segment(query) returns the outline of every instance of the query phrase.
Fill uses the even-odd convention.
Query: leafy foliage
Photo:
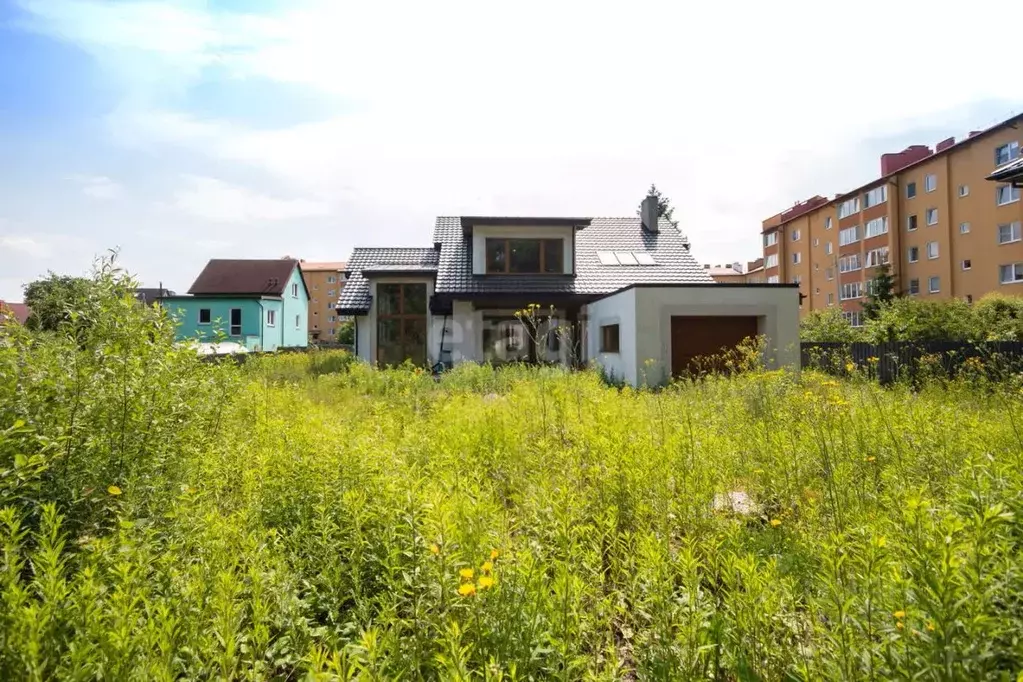
[[[32,282],[25,287],[24,302],[31,308],[31,313],[26,322],[26,326],[35,330],[54,331],[70,321],[72,314],[79,311],[89,296],[92,282],[88,278],[58,275],[51,272],[46,278]]]
[[[811,342],[840,342],[849,343],[863,340],[862,329],[851,326],[848,320],[844,317],[840,308],[836,306],[831,306],[811,311],[803,319],[800,324],[800,340]]]
[[[975,335],[976,340],[999,341],[1023,341],[1023,298],[1006,296],[996,292],[992,292],[981,298],[973,307],[975,323]]]
[[[892,301],[898,295],[896,278],[892,275],[890,265],[886,262],[878,266],[873,277],[867,298],[862,305],[863,314],[866,320],[879,318],[882,309]]]
[[[345,321],[339,325],[336,336],[338,343],[348,345],[354,345],[355,341],[355,325],[353,321]]]
[[[661,191],[657,188],[655,184],[651,184],[646,196],[654,196],[657,198],[658,212],[658,217],[667,220],[673,227],[678,228],[678,221],[673,218],[673,213],[674,209],[669,198],[663,195]],[[637,215],[641,215],[642,209],[642,201],[637,211]]]

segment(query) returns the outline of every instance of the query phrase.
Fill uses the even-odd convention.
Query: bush
[[[975,324],[971,307],[961,299],[934,301],[910,297],[899,297],[880,309],[876,318],[867,321],[865,328],[865,340],[875,344],[893,341],[948,341],[967,340],[973,338],[975,333]]]
[[[863,340],[863,334],[860,328],[852,327],[847,319],[843,316],[841,308],[833,305],[828,307],[811,311],[802,320],[800,326],[800,340],[808,342],[831,342],[848,343]]]
[[[995,291],[984,296],[973,306],[974,324],[975,329],[974,338],[980,341],[1023,341],[1023,298],[1006,296]]]

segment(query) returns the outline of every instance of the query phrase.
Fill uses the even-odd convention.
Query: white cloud
[[[327,216],[330,212],[330,206],[324,202],[301,199],[283,199],[272,197],[212,177],[185,175],[182,179],[186,187],[176,192],[173,203],[176,208],[197,218],[213,222],[240,223],[251,221],[275,221]]]
[[[44,258],[50,256],[52,252],[51,246],[44,241],[27,236],[9,235],[0,235],[0,251],[12,251],[16,253],[35,258]]]
[[[94,199],[103,200],[109,200],[119,197],[123,191],[123,187],[118,183],[105,176],[84,175],[76,174],[66,178],[80,187],[83,194]]]

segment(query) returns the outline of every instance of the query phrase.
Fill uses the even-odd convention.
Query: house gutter
[[[358,316],[353,316],[354,332],[354,344],[353,342],[355,356],[358,357]]]
[[[264,337],[265,311],[262,301],[262,299],[257,299],[260,309],[259,333],[260,341],[260,350],[261,352],[265,350]]]

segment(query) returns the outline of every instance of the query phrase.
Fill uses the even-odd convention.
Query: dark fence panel
[[[890,383],[901,378],[916,379],[926,366],[933,372],[939,370],[949,377],[956,376],[971,358],[979,360],[974,366],[987,372],[992,379],[1006,373],[1023,370],[1023,342],[985,342],[979,343],[948,341],[925,341],[921,342],[894,342],[875,344],[862,342],[850,343],[823,343],[805,342],[801,344],[801,364],[803,368],[811,368],[837,375],[849,373],[847,365],[851,363],[859,370],[864,370],[883,383]]]

